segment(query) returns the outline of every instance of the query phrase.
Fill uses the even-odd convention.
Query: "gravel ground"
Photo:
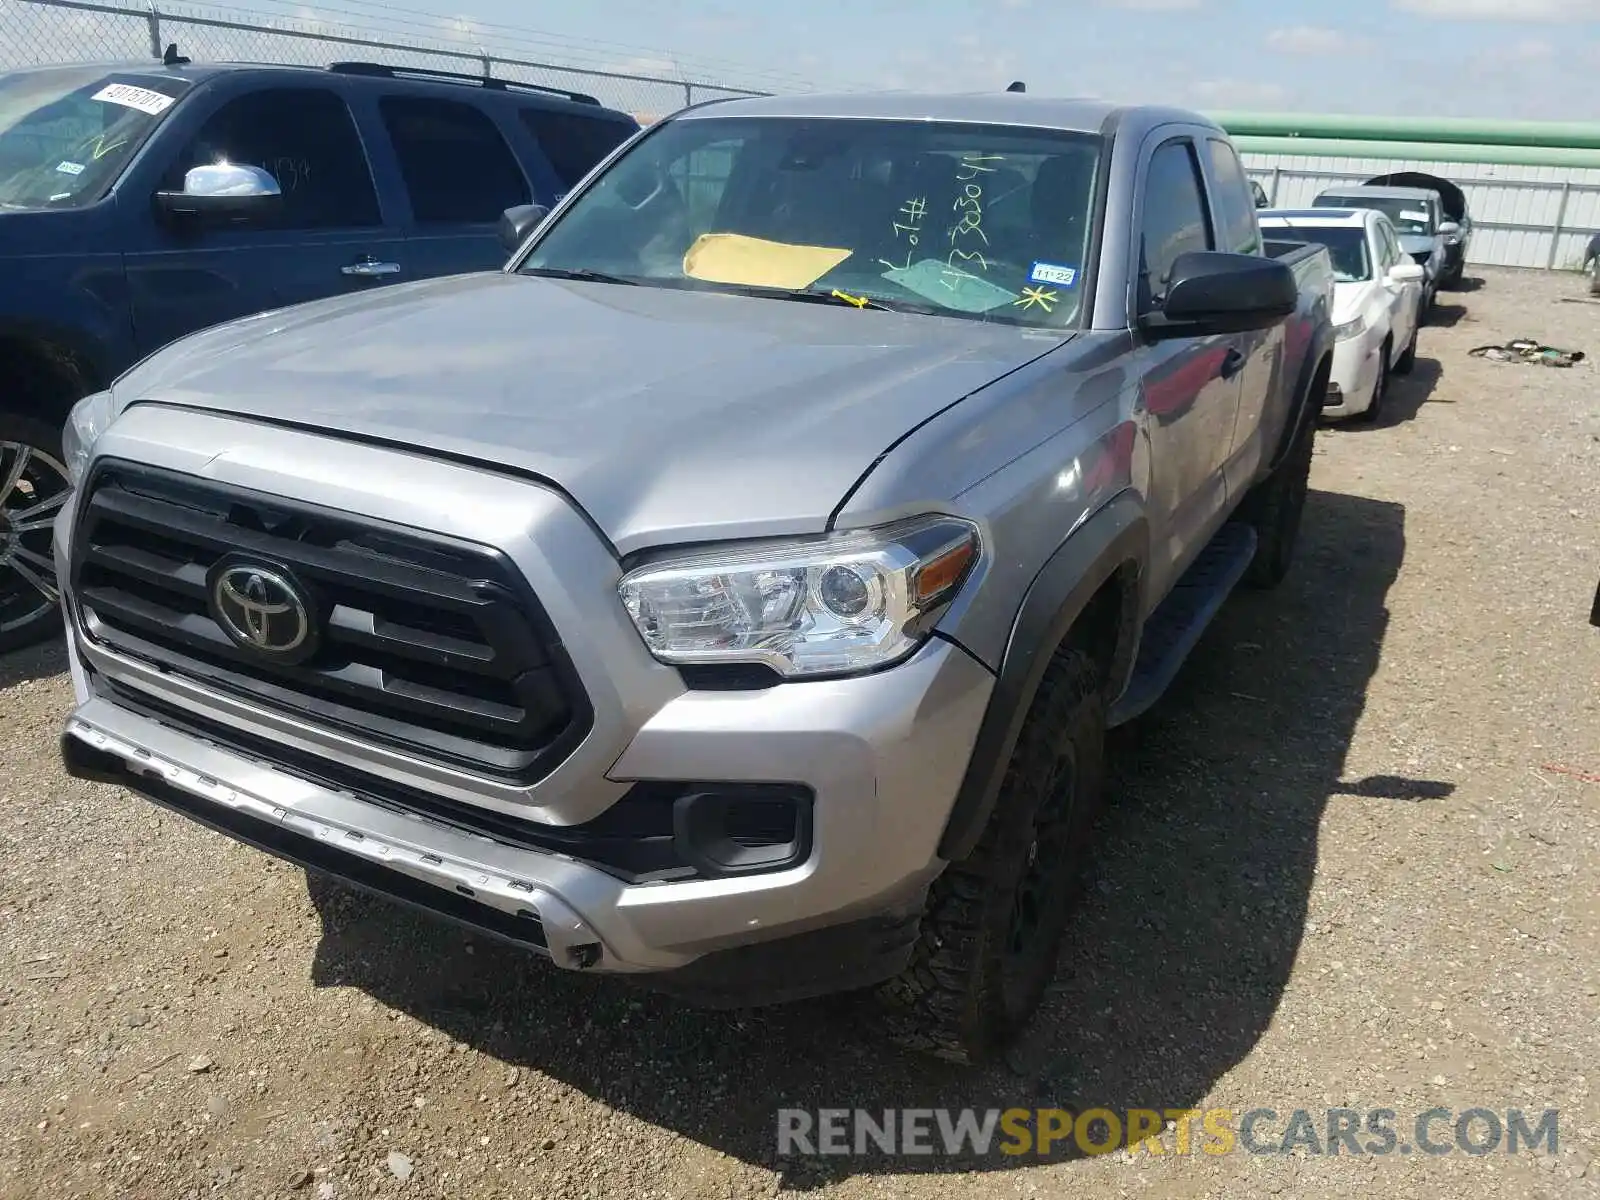
[[[556,975],[515,953],[333,889],[110,788],[68,781],[57,766],[56,735],[71,695],[56,648],[0,661],[0,1100],[0,1195],[140,1198],[401,1195],[465,1197],[1028,1196],[1600,1196],[1600,901],[1600,781],[1600,754],[1600,632],[1585,625],[1600,568],[1600,400],[1593,363],[1558,371],[1468,358],[1469,347],[1521,335],[1600,353],[1600,307],[1583,304],[1575,277],[1486,271],[1477,288],[1443,297],[1412,378],[1398,384],[1378,427],[1330,429],[1320,437],[1300,562],[1280,592],[1233,599],[1162,706],[1114,745],[1114,786],[1089,895],[1043,1019],[1007,1067],[964,1076],[879,1048],[841,1002],[742,1015],[698,1013],[620,985]],[[1252,1109],[1296,1110],[1396,1109],[1400,1130],[1429,1107],[1560,1110],[1557,1155],[1117,1154],[1036,1159],[776,1158],[776,1108],[1033,1105]]]

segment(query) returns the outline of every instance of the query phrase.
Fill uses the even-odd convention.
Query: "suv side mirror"
[[[243,220],[258,216],[281,202],[282,194],[277,180],[265,169],[249,165],[221,163],[194,167],[186,173],[183,192],[158,191],[154,198],[157,211],[170,220]]]
[[[1194,251],[1181,254],[1174,263],[1164,303],[1140,322],[1146,334],[1156,337],[1190,337],[1270,328],[1296,311],[1300,300],[1298,284],[1292,269],[1275,259],[1258,255],[1211,251]]]
[[[509,253],[515,253],[549,212],[548,207],[537,204],[525,204],[506,209],[498,222],[498,235],[503,248]]]
[[[1421,282],[1426,278],[1426,269],[1414,261],[1404,261],[1394,265],[1389,269],[1387,277],[1390,282],[1398,284]]]
[[[1439,232],[1446,237],[1453,237],[1461,234],[1461,226],[1456,222],[1447,220],[1439,226]]]

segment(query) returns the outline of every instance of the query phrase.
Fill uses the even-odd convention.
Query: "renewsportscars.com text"
[[[861,1155],[976,1157],[1097,1155],[1122,1150],[1151,1155],[1226,1154],[1284,1155],[1294,1153],[1357,1156],[1558,1153],[1559,1111],[1552,1108],[1530,1114],[1515,1108],[1498,1111],[1483,1107],[1456,1110],[1440,1107],[1403,1117],[1394,1110],[1342,1108],[1278,1110],[1262,1106],[1250,1109],[1054,1109],[779,1109],[777,1116],[777,1151],[780,1156]]]

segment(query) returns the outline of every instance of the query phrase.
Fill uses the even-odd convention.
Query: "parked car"
[[[1448,256],[1447,239],[1460,230],[1444,217],[1439,194],[1431,189],[1361,186],[1330,189],[1318,195],[1313,202],[1313,207],[1352,208],[1362,207],[1378,209],[1388,217],[1400,236],[1402,248],[1425,269],[1424,294],[1425,310],[1431,308],[1442,285],[1443,273]]]
[[[1462,188],[1451,180],[1425,172],[1401,171],[1375,177],[1367,182],[1367,186],[1384,186],[1418,188],[1435,192],[1439,195],[1445,231],[1445,259],[1440,281],[1442,288],[1452,289],[1460,286],[1469,249],[1473,226],[1467,198]],[[1453,223],[1457,228],[1452,231],[1447,227]]]
[[[1293,236],[1328,247],[1335,281],[1334,298],[1335,350],[1323,415],[1331,419],[1356,417],[1372,422],[1381,414],[1391,372],[1405,375],[1414,368],[1422,313],[1424,269],[1405,254],[1392,224],[1380,210],[1314,208],[1305,210],[1269,209],[1257,213],[1264,233]]]
[[[67,494],[59,432],[69,407],[163,345],[211,324],[312,299],[372,291],[398,281],[495,268],[505,262],[496,227],[505,207],[527,201],[553,203],[638,125],[587,97],[505,82],[344,62],[325,69],[189,64],[173,52],[167,64],[50,67],[0,74],[0,380],[0,634],[0,652],[39,641],[60,629],[48,525]]]
[[[1101,787],[1104,731],[1154,704],[1231,589],[1277,585],[1291,566],[1331,356],[1333,275],[1323,247],[1262,239],[1242,166],[1222,128],[1190,111],[1006,95],[755,97],[692,107],[654,125],[556,206],[503,270],[323,301],[201,333],[169,347],[72,411],[65,455],[78,495],[57,525],[77,700],[61,745],[72,775],[114,782],[266,851],[529,947],[565,970],[622,973],[707,1004],[756,1004],[876,985],[893,1036],[958,1061],[990,1057],[1029,1019],[1052,975]]]
[[[1584,263],[1584,270],[1588,279],[1589,290],[1591,295],[1600,296],[1600,234],[1595,234],[1590,240],[1585,250]]]

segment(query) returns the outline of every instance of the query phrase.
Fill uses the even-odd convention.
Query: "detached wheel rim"
[[[21,628],[52,614],[60,600],[52,550],[53,524],[71,490],[64,464],[53,455],[24,443],[0,440],[0,635]]]
[[[1016,1013],[1028,1005],[1030,993],[1037,990],[1039,973],[1049,956],[1054,940],[1053,924],[1063,901],[1063,894],[1071,885],[1075,864],[1072,860],[1072,822],[1075,805],[1075,764],[1069,752],[1056,760],[1033,821],[1032,835],[1013,898],[1001,963],[1001,982],[1007,1008]]]

